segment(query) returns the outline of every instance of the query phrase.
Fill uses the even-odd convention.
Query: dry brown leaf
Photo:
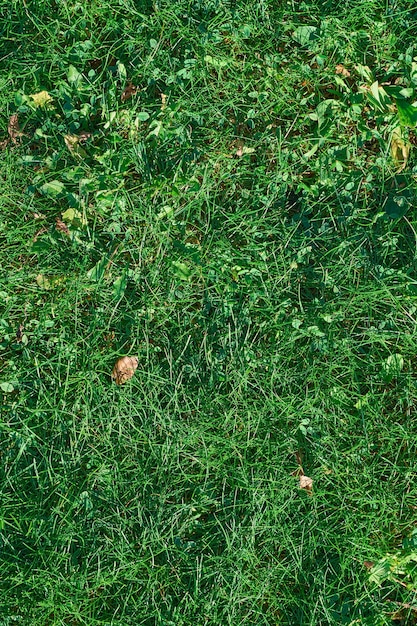
[[[313,481],[310,477],[306,476],[303,474],[304,475],[300,475],[299,481],[299,485],[300,489],[304,489],[305,490],[311,495],[313,485]]]
[[[398,127],[393,130],[391,141],[391,152],[392,158],[394,162],[398,168],[398,173],[405,169],[409,157],[410,151],[410,145],[406,144],[402,137],[401,129]]]
[[[18,329],[16,332],[16,342],[21,344],[23,335],[24,328],[23,324],[20,324]]]
[[[336,74],[339,74],[345,77],[350,77],[351,75],[349,71],[345,68],[343,64],[340,64],[336,65]]]
[[[64,141],[69,151],[74,155],[84,158],[88,155],[86,152],[80,145],[82,138],[81,136],[70,134],[64,135]]]
[[[62,232],[67,235],[69,235],[70,234],[68,226],[60,219],[57,216],[56,221],[56,229],[61,232]]]
[[[18,116],[17,114],[13,114],[10,118],[9,120],[8,127],[8,133],[11,139],[14,144],[17,144],[17,140],[23,135],[20,131]]]
[[[372,569],[372,568],[374,565],[374,563],[370,561],[367,561],[367,560],[363,562],[363,565],[368,569]]]
[[[4,150],[7,146],[9,142],[9,139],[5,139],[0,142],[0,150]]]
[[[48,231],[48,229],[45,225],[45,227],[43,227],[34,234],[33,238],[33,242],[36,242],[39,237],[43,234]]]
[[[126,382],[132,378],[138,366],[138,358],[136,357],[125,356],[118,359],[115,364],[113,368],[112,375],[113,380],[115,380],[116,384],[120,385]]]
[[[128,84],[121,95],[121,101],[124,102],[133,96],[136,95],[138,89],[133,83],[129,82]]]
[[[239,142],[235,145],[237,145],[237,149],[235,153],[236,156],[241,157],[247,154],[251,154],[255,152],[255,148],[245,146],[242,142]]]
[[[163,93],[160,94],[161,98],[161,110],[164,110],[166,108],[167,104],[167,95]]]

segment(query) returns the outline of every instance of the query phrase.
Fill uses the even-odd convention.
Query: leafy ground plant
[[[70,2],[0,2],[3,45],[1,83],[0,358],[0,522],[1,562],[0,625],[231,626],[416,624],[413,532],[416,526],[416,244],[416,5],[403,1],[302,2],[189,0]]]

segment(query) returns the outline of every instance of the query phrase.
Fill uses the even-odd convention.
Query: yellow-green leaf
[[[43,90],[34,94],[30,94],[30,98],[32,99],[32,104],[36,107],[34,108],[44,107],[52,103],[53,99],[52,97],[47,91]]]
[[[41,289],[49,291],[59,286],[65,282],[65,277],[61,276],[46,276],[42,274],[38,274],[36,278],[36,282]]]

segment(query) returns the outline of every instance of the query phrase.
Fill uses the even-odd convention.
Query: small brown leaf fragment
[[[343,64],[337,64],[335,70],[336,68],[336,73],[345,77],[350,77],[351,75],[349,71],[345,68]]]
[[[9,142],[9,139],[5,139],[0,142],[0,149],[1,151],[5,149],[7,146]]]
[[[118,359],[114,365],[112,373],[112,377],[116,384],[120,385],[126,382],[132,378],[138,366],[138,358],[136,357],[125,356]]]
[[[48,229],[45,225],[45,227],[43,227],[39,230],[37,231],[33,237],[33,242],[36,242],[37,240],[40,236],[48,231]]]
[[[9,120],[8,127],[8,133],[11,139],[13,144],[17,144],[19,138],[23,135],[20,131],[18,116],[17,114],[13,114],[10,118]]]
[[[22,341],[24,327],[23,324],[20,324],[18,329],[16,332],[16,341],[17,343],[21,343]]]
[[[68,226],[59,218],[57,216],[56,221],[56,229],[61,232],[62,232],[67,235],[69,235],[70,234]]]
[[[161,95],[161,110],[164,110],[166,108],[167,104],[167,95],[161,92],[160,97]]]
[[[133,96],[136,95],[138,88],[132,83],[130,81],[124,90],[121,95],[121,101],[124,102]]]
[[[363,563],[363,564],[368,570],[373,568],[374,564],[373,562],[365,560]]]
[[[81,132],[78,137],[79,137],[79,141],[82,143],[86,142],[86,141],[91,137],[92,133],[86,132]]]
[[[305,490],[311,495],[313,484],[313,480],[309,477],[304,475],[300,475],[299,481],[299,485],[300,489],[304,489]]]
[[[74,155],[80,157],[85,158],[87,155],[86,151],[80,146],[82,140],[81,136],[70,134],[64,135],[64,141],[69,151]]]

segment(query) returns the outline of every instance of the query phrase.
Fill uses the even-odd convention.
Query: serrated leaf
[[[379,586],[386,580],[390,578],[391,574],[392,561],[392,557],[388,556],[382,559],[372,567],[369,577],[369,581],[378,585]]]

